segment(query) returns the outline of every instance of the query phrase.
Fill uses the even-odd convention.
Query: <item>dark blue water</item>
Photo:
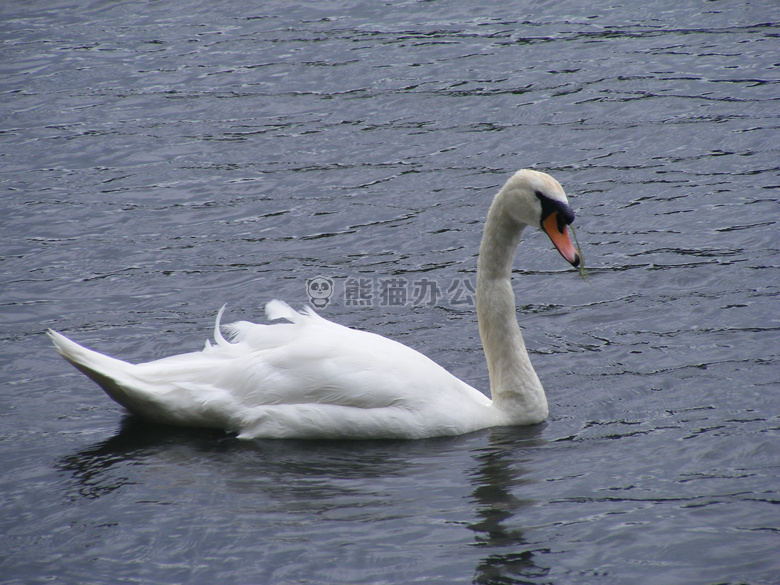
[[[780,5],[771,0],[750,2],[459,2],[4,2],[0,7],[0,364],[0,583],[575,583],[777,583],[780,572],[778,339],[780,136]],[[473,281],[482,221],[493,194],[515,169],[530,166],[550,172],[563,184],[578,214],[577,233],[590,272],[587,284],[536,234],[527,235],[515,263],[518,318],[550,403],[551,418],[537,427],[489,430],[458,438],[405,442],[240,441],[220,433],[155,427],[130,419],[94,385],[58,357],[43,333],[53,327],[94,348],[136,362],[202,348],[219,306],[228,303],[227,320],[262,320],[265,301],[278,297],[299,306],[308,302],[306,280],[320,275],[337,287],[323,315],[345,324],[381,333],[417,348],[478,388],[489,387],[468,286]],[[417,300],[413,283],[435,282],[441,295]],[[363,281],[366,303],[352,303],[348,285]],[[388,294],[382,283],[392,278],[407,291],[407,299]]]

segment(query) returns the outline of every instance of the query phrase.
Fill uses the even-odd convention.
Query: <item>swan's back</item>
[[[244,437],[268,437],[331,438],[340,437],[411,438],[459,434],[484,427],[484,417],[496,418],[489,399],[418,352],[379,335],[347,328],[322,318],[310,309],[300,314],[281,301],[272,301],[266,308],[269,319],[289,322],[264,325],[242,322],[227,325],[229,341],[215,328],[216,345],[207,343],[205,350],[134,365],[89,350],[52,331],[51,335],[60,353],[131,412],[155,421],[194,426],[215,427],[237,432]]]

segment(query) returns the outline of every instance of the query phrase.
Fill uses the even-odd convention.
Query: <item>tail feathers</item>
[[[150,401],[154,403],[154,393],[145,391],[141,388],[131,372],[136,366],[127,362],[113,358],[86,348],[55,331],[49,329],[48,334],[60,355],[75,367],[103,388],[106,393],[114,400],[132,412],[139,414],[146,414]]]
[[[132,366],[132,364],[99,353],[84,347],[55,331],[49,329],[48,334],[60,355],[76,366],[80,366],[88,369],[103,370],[122,370]]]

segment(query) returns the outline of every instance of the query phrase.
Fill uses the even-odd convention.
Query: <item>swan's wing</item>
[[[263,325],[241,322],[229,325],[233,343],[213,349],[231,354],[237,366],[223,373],[231,378],[225,385],[241,390],[242,402],[247,405],[274,404],[333,404],[367,409],[403,405],[412,409],[442,393],[476,393],[486,400],[484,396],[461,381],[424,355],[404,345],[376,334],[351,329],[322,318],[310,309],[303,313],[297,313],[281,302],[275,300],[268,309],[269,317],[287,319],[290,323]]]
[[[484,427],[486,418],[495,415],[487,397],[462,381],[422,354],[406,346],[376,334],[347,328],[322,318],[310,309],[301,315],[277,300],[266,309],[270,318],[284,318],[291,323],[262,325],[243,322],[228,326],[234,342],[228,346],[220,345],[219,350],[238,354],[239,367],[231,368],[231,379],[219,382],[240,391],[242,407],[237,424],[243,437],[374,437],[398,437],[411,438],[459,434]]]

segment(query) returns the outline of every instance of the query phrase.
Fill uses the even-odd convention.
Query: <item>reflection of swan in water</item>
[[[168,426],[149,424],[136,418],[127,417],[122,420],[120,431],[111,437],[76,453],[64,457],[60,460],[58,468],[71,473],[76,481],[79,495],[85,498],[94,499],[108,494],[126,485],[133,484],[134,480],[115,470],[129,464],[135,466],[151,454],[162,450],[166,444],[179,446],[188,445],[201,449],[220,450],[220,441],[230,440],[218,431],[204,432],[202,430],[175,428]]]
[[[315,514],[333,505],[329,498],[339,501],[346,496],[349,502],[363,508],[376,499],[376,485],[386,478],[407,477],[414,462],[440,451],[428,442],[388,441],[243,441],[219,431],[151,424],[137,417],[127,416],[122,419],[119,431],[113,436],[61,458],[57,467],[71,475],[75,489],[71,495],[93,500],[150,480],[155,487],[143,489],[148,494],[165,492],[158,487],[168,482],[191,486],[195,498],[215,491],[215,482],[225,483],[220,493],[229,493],[233,497],[247,497],[252,500],[265,498],[271,508],[303,510],[309,501]],[[206,485],[200,485],[203,477],[210,477]],[[224,512],[218,504],[215,511]]]
[[[51,336],[61,354],[131,412],[154,421],[190,426],[214,427],[238,433],[242,438],[418,438],[461,434],[488,427],[539,423],[548,416],[545,392],[531,364],[516,320],[514,296],[510,280],[514,253],[525,227],[531,224],[545,231],[564,258],[576,267],[580,260],[566,229],[575,217],[558,182],[544,173],[524,169],[514,174],[497,194],[489,210],[480,249],[477,274],[477,315],[490,377],[492,400],[416,351],[378,335],[346,328],[321,318],[310,310],[299,314],[280,301],[273,301],[265,308],[270,319],[286,319],[288,324],[259,325],[243,322],[229,326],[234,339],[229,343],[215,327],[216,347],[208,344],[205,350],[134,366],[87,349],[52,331]]]
[[[73,499],[104,500],[102,511],[120,518],[127,512],[135,519],[139,500],[177,504],[156,512],[160,538],[183,531],[205,549],[255,535],[258,524],[266,527],[265,541],[309,558],[302,569],[316,580],[318,563],[327,558],[343,559],[393,548],[410,563],[410,568],[392,567],[392,572],[413,575],[423,568],[446,575],[464,574],[473,569],[475,583],[522,582],[543,575],[538,549],[525,540],[523,512],[533,502],[523,499],[526,454],[532,456],[543,430],[540,426],[499,428],[458,438],[414,442],[402,441],[259,441],[247,442],[216,432],[152,425],[133,417],[126,417],[118,434],[61,459],[57,467],[71,476],[66,494]],[[422,542],[433,537],[457,547],[459,560],[428,559]],[[238,555],[243,562],[273,565],[277,557],[249,549]],[[337,552],[333,550],[334,530],[350,543]],[[149,543],[135,535],[135,545],[148,552]],[[170,550],[159,552],[161,560],[169,561]],[[473,518],[467,529],[462,521]]]
[[[491,429],[490,446],[475,455],[479,467],[470,477],[474,488],[473,497],[480,505],[476,513],[480,519],[468,526],[475,532],[476,544],[484,550],[485,556],[475,569],[474,583],[479,584],[534,582],[547,574],[547,569],[538,565],[534,548],[527,543],[522,527],[511,528],[512,520],[535,502],[516,497],[519,488],[530,481],[522,477],[526,472],[522,465],[524,460],[519,452],[534,448],[539,441],[540,433],[539,427]],[[522,526],[522,520],[514,522]]]

